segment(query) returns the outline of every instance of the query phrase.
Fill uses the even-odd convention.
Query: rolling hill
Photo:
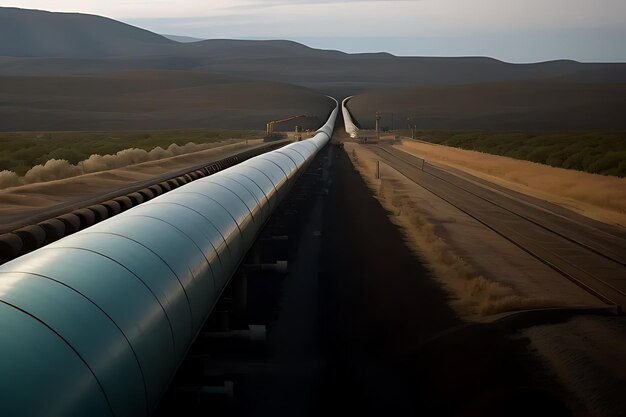
[[[303,87],[277,83],[242,79],[225,75],[179,71],[135,70],[103,75],[67,76],[20,76],[0,78],[0,131],[34,131],[111,130],[214,127],[223,128],[264,130],[267,121],[302,114],[313,116],[313,124],[321,125],[334,105],[327,97]]]
[[[563,60],[532,64],[512,64],[485,57],[448,58],[398,57],[386,53],[368,54],[349,54],[339,51],[315,49],[292,41],[280,40],[261,41],[216,39],[187,43],[176,42],[160,35],[110,19],[91,15],[49,12],[0,7],[0,129],[118,129],[170,127],[251,127],[284,113],[289,107],[280,102],[317,106],[327,100],[320,93],[341,97],[354,94],[363,94],[352,102],[358,119],[380,110],[414,117],[430,127],[515,129],[534,128],[557,129],[626,127],[620,115],[625,113],[623,95],[626,83],[626,64],[594,64]]]
[[[103,58],[115,56],[130,56],[139,52],[143,54],[154,53],[177,43],[160,35],[110,19],[98,16],[74,13],[55,13],[44,11],[2,7],[0,11],[0,55],[19,57],[62,57],[66,58],[93,57]]]
[[[296,42],[281,40],[254,41],[242,40],[200,40],[196,42],[178,42],[165,36],[111,19],[99,16],[79,13],[61,13],[36,10],[0,7],[0,56],[40,58],[96,58],[161,56],[182,57],[222,58],[229,59],[246,57],[250,58],[293,57],[334,57],[348,55],[338,51],[327,51],[310,48]]]
[[[566,60],[532,64],[511,64],[489,58],[479,57],[455,58],[397,57],[387,53],[367,54],[349,54],[338,51],[315,49],[295,42],[283,40],[267,40],[261,41],[216,39],[187,43],[175,42],[163,36],[113,20],[93,15],[60,13],[0,7],[0,61],[0,74],[8,75],[23,74],[80,74],[133,69],[172,69],[216,72],[272,81],[297,83],[329,92],[347,92],[364,91],[378,86],[393,85],[437,85],[500,81],[529,80],[566,77],[571,81],[602,81],[608,77],[615,81],[626,82],[626,64],[589,64]]]
[[[375,112],[382,112],[382,125],[387,128],[406,129],[410,126],[416,126],[421,129],[520,130],[543,131],[574,130],[626,130],[626,83],[583,83],[536,81],[500,82],[447,86],[421,86],[381,89],[364,93],[350,100],[349,109],[360,127],[373,128]]]
[[[171,40],[182,43],[187,43],[196,42],[204,40],[204,39],[187,36],[183,36],[166,34],[160,34],[163,36]]]

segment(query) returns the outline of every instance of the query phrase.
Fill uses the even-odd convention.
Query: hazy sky
[[[208,0],[95,0],[83,1],[20,0],[4,1],[2,5],[56,11],[75,11],[102,15],[127,22],[156,32],[205,38],[290,39],[303,42],[311,46],[336,49],[352,52],[385,51],[400,55],[426,55],[445,56],[486,55],[513,62],[524,62],[566,58],[584,61],[626,61],[626,0],[391,0],[387,1],[365,0]]]

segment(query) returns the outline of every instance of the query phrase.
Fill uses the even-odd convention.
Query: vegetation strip
[[[175,147],[184,147],[191,143],[198,145],[209,144],[215,144],[231,140],[239,141],[261,137],[263,133],[259,131],[245,130],[198,129],[178,129],[172,130],[109,131],[101,132],[0,132],[0,171],[12,171],[21,176],[25,175],[33,166],[44,164],[51,159],[64,160],[75,165],[88,159],[93,155],[114,155],[121,151],[129,149],[136,149],[146,151],[152,151],[159,148],[163,151],[170,150],[175,154]]]
[[[596,174],[626,177],[626,132],[574,132],[544,133],[517,132],[472,131],[418,130],[414,132],[408,131],[401,132],[406,136],[413,137],[426,142],[509,157],[549,165],[555,167],[577,170]]]

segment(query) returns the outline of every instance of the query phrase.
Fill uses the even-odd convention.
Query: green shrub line
[[[212,143],[230,139],[246,139],[262,137],[264,132],[245,130],[199,129],[178,129],[171,130],[128,131],[110,132],[0,132],[0,171],[6,170],[13,171],[22,177],[34,165],[42,164],[51,159],[63,159],[75,164],[88,158],[93,154],[105,155],[110,154],[115,154],[119,151],[130,148],[138,148],[148,151],[158,146],[165,149],[173,143],[181,146],[191,142],[198,144]]]
[[[596,174],[626,177],[626,132],[569,132],[547,133],[515,132],[459,131],[427,130],[419,130],[415,132],[416,139],[432,143],[535,162],[557,167],[582,171]],[[411,137],[412,131],[403,131],[404,136]]]

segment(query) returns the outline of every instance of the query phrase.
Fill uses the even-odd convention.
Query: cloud
[[[232,4],[219,6],[214,9],[215,12],[226,15],[233,14],[249,14],[261,12],[270,9],[280,8],[284,10],[286,7],[292,9],[304,6],[311,6],[315,8],[327,7],[331,7],[335,5],[352,4],[352,7],[358,7],[354,4],[361,3],[379,3],[388,7],[393,3],[409,3],[418,2],[424,0],[246,0],[242,1],[231,1],[222,3],[234,3]]]

